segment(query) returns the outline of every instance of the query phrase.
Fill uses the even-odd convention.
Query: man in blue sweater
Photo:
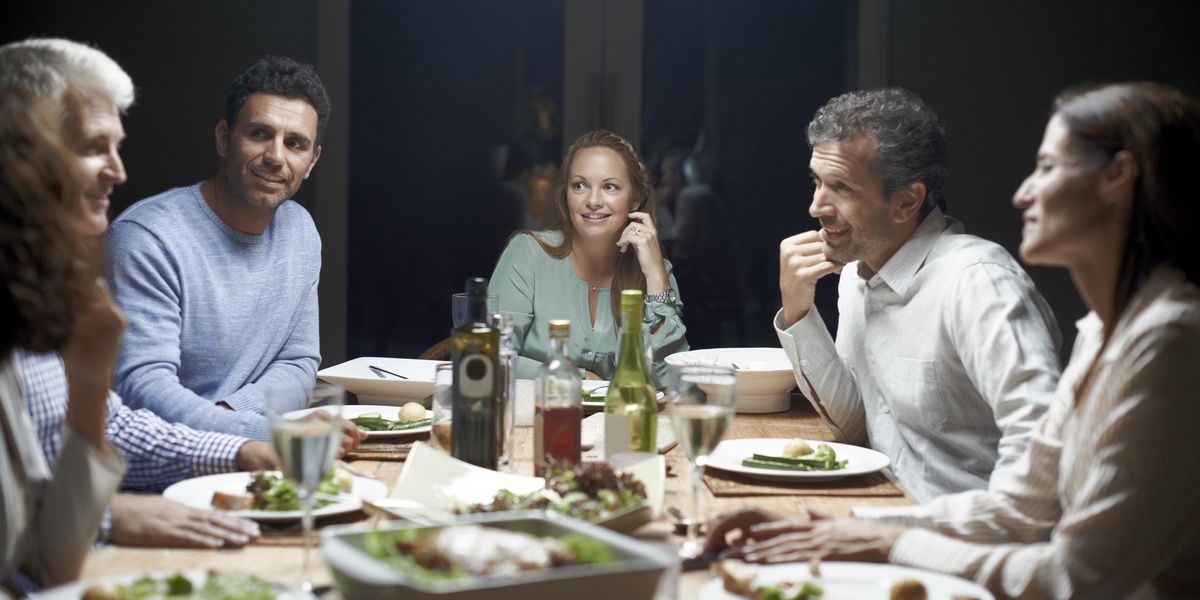
[[[115,372],[116,389],[131,406],[149,408],[165,418],[201,429],[267,440],[268,432],[263,411],[265,390],[285,388],[301,399],[314,382],[319,360],[317,287],[321,265],[321,239],[307,210],[290,200],[321,157],[320,140],[331,108],[322,83],[312,67],[286,58],[268,56],[258,61],[235,79],[226,100],[226,115],[216,124],[217,174],[202,183],[174,189],[136,203],[115,220],[110,229],[111,281],[115,297],[130,320]]]

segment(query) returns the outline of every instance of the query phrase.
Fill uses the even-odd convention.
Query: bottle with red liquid
[[[533,458],[535,475],[544,476],[548,463],[553,462],[568,465],[578,465],[581,460],[581,449],[580,434],[582,413],[581,380],[578,370],[568,356],[568,347],[570,322],[566,320],[549,320],[549,353],[537,376],[535,385],[534,448]]]

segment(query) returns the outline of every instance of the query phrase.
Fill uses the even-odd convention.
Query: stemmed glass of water
[[[736,392],[736,373],[730,367],[714,366],[686,366],[671,370],[667,388],[672,422],[678,442],[692,464],[693,517],[689,522],[686,541],[678,553],[682,557],[689,558],[700,555],[703,544],[698,540],[697,528],[701,518],[701,487],[703,472],[711,454],[720,441],[734,416]]]
[[[309,571],[313,517],[314,493],[331,469],[341,441],[342,422],[340,414],[346,392],[339,386],[318,381],[311,389],[301,390],[279,387],[269,389],[266,394],[265,407],[273,445],[279,460],[279,467],[285,477],[295,485],[302,506],[303,562],[300,588],[310,594],[313,587],[309,578]],[[300,409],[316,409],[304,417],[286,416],[287,412]]]

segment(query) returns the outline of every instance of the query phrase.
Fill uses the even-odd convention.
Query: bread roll
[[[253,494],[246,492],[232,492],[214,491],[211,501],[211,505],[220,510],[250,510],[254,508],[254,498]]]

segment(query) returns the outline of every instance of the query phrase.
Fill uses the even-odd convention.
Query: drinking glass
[[[345,395],[344,389],[336,385],[320,382],[305,390],[282,387],[269,388],[265,394],[264,407],[274,448],[279,460],[279,467],[283,474],[296,488],[302,507],[303,557],[300,588],[304,593],[311,593],[312,585],[309,579],[310,551],[313,523],[312,510],[315,499],[314,494],[331,469],[341,441],[342,429],[341,410]],[[297,417],[286,413],[298,407],[315,409],[307,416]]]
[[[432,401],[432,412],[430,445],[448,454],[452,454],[451,437],[453,393],[452,388],[453,366],[449,363],[436,365]]]
[[[697,528],[703,514],[701,510],[701,487],[703,472],[711,454],[720,441],[733,418],[736,395],[736,374],[732,368],[720,366],[685,366],[670,370],[667,390],[672,422],[678,442],[692,464],[693,517],[688,525],[687,538],[679,553],[681,557],[689,558],[700,555],[703,543],[697,538]]]
[[[513,430],[515,423],[516,383],[516,372],[518,357],[514,344],[511,319],[503,313],[496,312],[489,314],[488,324],[500,331],[500,345],[499,358],[504,376],[504,388],[500,398],[501,404],[500,409],[502,413],[500,424],[501,431],[497,438],[501,445],[499,463],[501,470],[509,471],[513,452]]]
[[[468,307],[468,293],[456,293],[452,295],[452,315],[453,327],[457,328],[465,324],[470,321],[470,315]],[[498,295],[494,293],[487,293],[486,314],[490,315],[498,311]]]

